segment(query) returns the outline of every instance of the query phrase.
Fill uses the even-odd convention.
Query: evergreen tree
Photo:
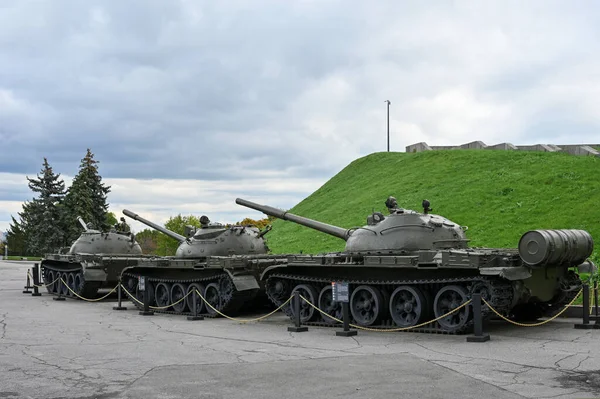
[[[11,215],[12,222],[9,226],[6,237],[6,243],[8,246],[8,251],[9,255],[20,255],[22,256],[27,254],[27,238],[25,228],[22,223],[20,223]],[[2,251],[2,256],[4,253]]]
[[[26,202],[23,206],[23,212],[19,214],[21,218],[21,225],[27,240],[27,251],[31,254],[42,254],[55,251],[63,244],[64,238],[64,233],[61,223],[61,209],[60,205],[65,195],[65,185],[63,180],[59,174],[55,174],[52,168],[48,163],[47,159],[44,158],[43,168],[36,178],[31,178],[27,177],[29,187],[33,192],[39,195],[30,202]]]
[[[89,148],[81,162],[78,174],[74,177],[73,181],[67,192],[64,203],[64,222],[67,233],[66,238],[69,243],[77,239],[81,233],[81,227],[77,220],[78,215],[87,223],[91,223],[95,229],[104,230],[108,230],[107,215],[108,206],[107,201],[107,195],[110,191],[110,187],[104,185],[98,171],[98,161],[94,160],[94,155]]]

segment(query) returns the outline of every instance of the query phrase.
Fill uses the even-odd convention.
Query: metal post
[[[574,327],[576,329],[591,329],[595,328],[594,325],[590,324],[590,317],[589,294],[589,286],[587,283],[583,283],[583,293],[582,316],[582,324],[575,324]]]
[[[24,286],[25,291],[22,291],[23,294],[27,294],[31,293],[30,289],[32,288],[30,279],[29,272],[27,272],[26,275],[26,286]]]
[[[349,306],[348,302],[342,302],[341,305],[342,305],[343,321],[343,331],[336,331],[336,336],[342,336],[346,337],[358,335],[356,330],[350,330],[349,322],[350,318],[349,313]]]
[[[59,273],[58,282],[58,297],[53,297],[53,300],[60,301],[64,301],[65,299],[62,295],[62,277]]]
[[[596,322],[597,324],[600,318],[598,312],[599,312],[598,299],[598,288],[597,283],[594,283],[593,292],[593,306],[594,310],[592,315],[590,315],[590,320]]]
[[[33,269],[33,291],[32,296],[41,296],[41,293],[39,293],[38,288],[41,282],[39,270],[40,270],[39,264],[35,263]]]
[[[291,306],[293,306],[294,312],[295,326],[291,327],[288,327],[288,332],[303,332],[308,331],[308,327],[304,326],[301,326],[300,309],[300,303],[301,299],[300,297],[300,293],[297,289],[293,294],[292,302]]]
[[[114,310],[120,311],[121,310],[127,310],[127,307],[122,306],[122,288],[121,281],[119,278],[118,287],[118,306],[114,306],[113,309]]]
[[[192,294],[193,304],[193,313],[192,315],[187,317],[187,320],[192,321],[201,320],[205,319],[203,318],[205,317],[198,315],[198,304],[197,291],[195,287],[194,290]]]
[[[390,127],[389,118],[389,110],[391,102],[388,100],[384,101],[387,103],[387,152],[391,151],[390,150],[390,132],[389,125]]]
[[[143,310],[139,312],[139,314],[145,316],[149,316],[154,314],[154,312],[150,310],[149,305],[149,300],[148,287],[149,286],[145,285],[143,293]]]
[[[481,293],[474,293],[472,296],[472,305],[474,316],[474,335],[466,337],[467,342],[485,342],[490,340],[490,335],[483,332],[483,325],[482,308]]]

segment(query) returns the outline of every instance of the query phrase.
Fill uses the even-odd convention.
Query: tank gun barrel
[[[150,221],[142,217],[137,214],[126,209],[124,209],[123,214],[148,226],[156,230],[161,232],[166,235],[176,240],[180,243],[186,241],[186,237],[174,232],[169,230]]]
[[[89,230],[84,220],[79,216],[78,215],[77,219],[84,229],[84,231],[88,231]]]
[[[289,213],[280,209],[265,205],[261,205],[250,201],[239,198],[237,198],[236,203],[243,206],[260,211],[266,214],[283,220],[287,220],[319,231],[342,239],[346,241],[351,234],[350,230],[320,222],[307,218]]]

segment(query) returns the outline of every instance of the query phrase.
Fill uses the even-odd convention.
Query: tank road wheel
[[[221,304],[224,305],[228,303],[234,295],[235,289],[233,282],[230,277],[223,277],[225,278],[221,278],[219,282],[220,286],[220,290]]]
[[[428,313],[427,304],[425,296],[418,288],[404,285],[396,288],[392,293],[389,306],[391,316],[396,325],[400,327],[408,327],[413,326],[425,321],[425,318]]]
[[[179,283],[174,283],[171,288],[170,293],[170,303],[174,304],[172,307],[174,311],[178,313],[182,313],[185,311],[187,304],[187,298],[176,304],[174,303],[185,297],[187,292],[186,288],[183,284]]]
[[[155,292],[155,298],[157,307],[165,307],[171,304],[170,299],[170,284],[161,282],[156,285]],[[167,308],[163,309],[164,310]]]
[[[219,284],[215,283],[211,283],[206,286],[204,293],[204,297],[207,303],[212,306],[206,306],[206,310],[210,315],[215,315],[218,313],[212,308],[214,308],[220,311],[221,308]]]
[[[77,291],[75,288],[75,274],[71,272],[67,274],[66,279],[67,285],[69,289],[71,290],[67,289],[67,295],[76,298],[72,291],[78,292]]]
[[[450,285],[441,288],[436,295],[434,302],[434,312],[436,318],[441,316],[457,308],[468,300],[468,293],[465,287],[454,285]],[[464,326],[469,320],[471,312],[470,311],[470,306],[464,306],[459,310],[437,321],[443,329],[449,331],[453,331],[458,330]]]
[[[58,283],[60,283],[59,288],[63,296],[70,296],[70,292],[67,287],[66,282],[68,285],[68,280],[67,273],[62,273],[60,276],[62,280],[63,281],[59,280]]]
[[[292,295],[295,291],[299,291],[299,295],[303,296],[305,298],[315,305],[317,304],[318,296],[316,289],[312,286],[307,284],[298,284],[292,291]],[[318,312],[311,306],[305,301],[300,298],[300,319],[301,323],[309,322],[314,319]],[[291,315],[295,317],[294,309],[294,305],[290,306]]]
[[[193,313],[193,306],[194,298],[196,298],[197,309],[198,315],[204,311],[205,307],[204,301],[196,294],[195,296],[192,292],[186,299],[189,311]],[[205,287],[202,285],[197,283],[193,283],[188,286],[187,293],[193,290],[197,290],[204,297]]]
[[[343,316],[341,303],[333,301],[332,293],[332,289],[331,285],[326,285],[321,291],[319,295],[318,304],[319,309],[328,314],[336,318],[341,320]],[[330,324],[334,324],[339,322],[322,314],[323,322]]]
[[[79,272],[75,274],[74,279],[73,290],[81,296],[85,286],[85,281],[83,275],[83,273]]]
[[[383,298],[381,293],[378,288],[366,285],[361,285],[354,289],[350,298],[350,307],[353,319],[360,325],[365,326],[372,325],[379,321],[384,312]]]
[[[56,277],[55,278],[55,273],[51,270],[47,270],[45,274],[45,279],[44,283],[45,283],[47,291],[51,294],[55,292],[56,283],[54,281]]]

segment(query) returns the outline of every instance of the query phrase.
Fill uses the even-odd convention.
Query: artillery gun
[[[267,296],[279,307],[295,290],[328,315],[341,319],[341,306],[332,300],[331,281],[349,282],[349,305],[353,323],[363,326],[385,326],[412,327],[446,314],[470,299],[473,293],[479,293],[495,309],[503,314],[519,320],[532,320],[555,313],[576,296],[581,286],[579,276],[569,268],[592,263],[586,260],[593,251],[593,240],[589,233],[582,230],[535,230],[524,233],[515,249],[469,248],[465,233],[467,229],[441,216],[430,213],[429,201],[423,200],[423,213],[399,208],[395,199],[391,196],[386,203],[390,215],[376,212],[367,217],[367,226],[346,229],[306,218],[275,208],[238,198],[236,203],[278,218],[296,223],[345,240],[345,251],[316,255],[294,255],[289,257],[287,264],[270,267],[260,276],[266,283]],[[426,332],[459,333],[469,331],[473,324],[473,313],[470,304],[420,329]],[[306,324],[332,325],[336,323],[333,319],[323,315],[304,302],[300,311],[301,321]],[[493,313],[484,305],[484,317],[489,317]],[[288,306],[283,309],[292,317],[293,309]]]
[[[78,217],[79,222],[84,230],[70,248],[63,248],[56,254],[46,254],[41,263],[42,274],[48,293],[74,296],[70,290],[85,298],[91,298],[97,294],[98,289],[102,288],[111,287],[117,284],[122,270],[126,267],[136,263],[142,252],[140,245],[136,241],[134,235],[129,232],[119,231],[113,228],[108,233],[93,229],[91,225],[86,224],[82,218]],[[57,280],[60,276],[68,285],[60,284]]]
[[[271,230],[270,225],[262,231],[253,226],[237,225],[228,226],[218,223],[211,223],[207,215],[200,218],[201,228],[186,226],[185,236],[169,230],[125,209],[124,214],[178,241],[179,245],[174,256],[143,258],[137,265],[123,270],[121,279],[129,294],[136,297],[138,301],[142,299],[142,293],[138,288],[139,277],[145,277],[145,286],[149,295],[150,305],[162,308],[165,313],[186,314],[193,310],[194,295],[187,294],[197,289],[214,308],[226,313],[236,312],[251,301],[264,294],[264,285],[260,280],[260,275],[265,268],[286,262],[286,256],[267,256],[268,248],[263,237]],[[196,297],[198,313],[208,316],[217,316],[215,310]],[[187,295],[186,300],[179,301]],[[140,303],[134,300],[139,307]]]

